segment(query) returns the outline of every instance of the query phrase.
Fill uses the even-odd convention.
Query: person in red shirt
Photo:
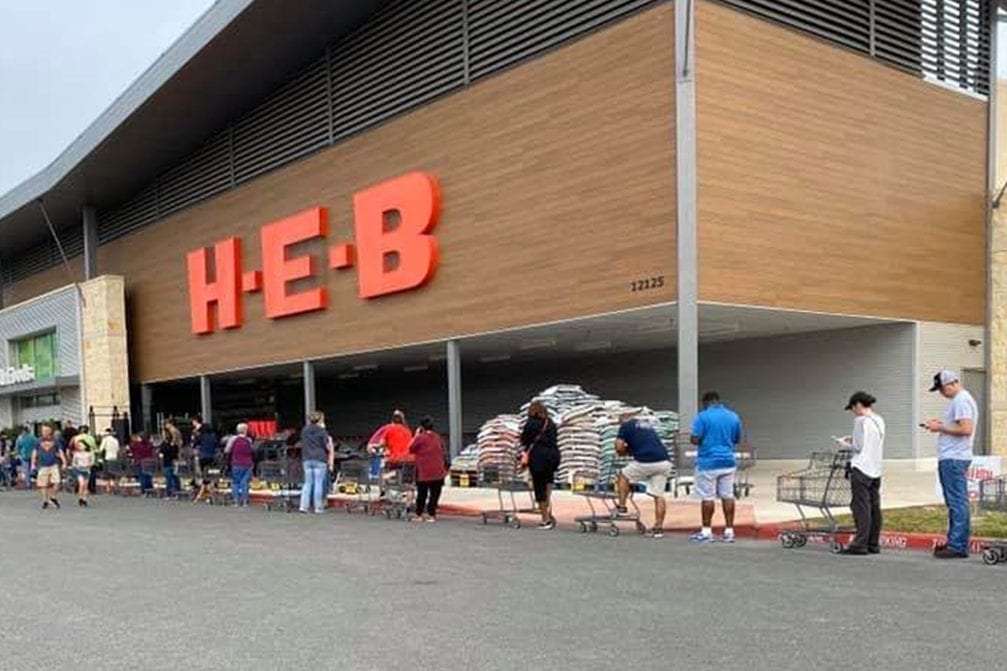
[[[408,451],[415,457],[417,490],[416,494],[416,508],[417,520],[423,519],[428,522],[436,522],[437,508],[447,471],[445,461],[444,444],[439,434],[435,431],[433,421],[429,416],[422,420]]]
[[[392,415],[391,422],[381,427],[371,438],[368,446],[371,451],[383,453],[386,463],[394,463],[412,460],[409,449],[413,436],[404,414],[401,410],[395,410]]]
[[[152,444],[145,435],[139,434],[133,434],[128,450],[134,462],[135,471],[140,484],[141,492],[146,495],[153,491],[153,483],[151,474],[142,472],[142,462],[154,458],[154,449]]]

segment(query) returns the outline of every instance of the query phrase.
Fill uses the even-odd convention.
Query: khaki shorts
[[[51,466],[47,467],[42,467],[38,469],[37,482],[37,487],[59,486],[61,480],[60,477],[60,470],[58,466]]]
[[[655,497],[664,496],[669,475],[671,470],[671,463],[667,461],[648,463],[643,463],[632,461],[622,469],[622,475],[632,483],[646,483],[646,494]]]

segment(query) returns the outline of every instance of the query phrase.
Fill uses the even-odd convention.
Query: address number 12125
[[[662,288],[665,286],[665,276],[660,275],[633,281],[631,283],[631,292],[637,292]]]

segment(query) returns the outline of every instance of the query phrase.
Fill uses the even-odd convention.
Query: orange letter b
[[[436,177],[427,174],[415,172],[387,181],[358,193],[354,197],[356,244],[357,248],[359,296],[366,299],[420,287],[433,277],[439,260],[438,242],[430,233],[436,224],[440,213],[440,192]],[[398,213],[398,224],[388,231],[385,226],[393,212]]]

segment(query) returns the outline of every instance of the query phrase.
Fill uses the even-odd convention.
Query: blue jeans
[[[949,522],[947,541],[949,549],[959,552],[968,552],[970,536],[970,511],[968,495],[966,474],[971,462],[967,460],[946,459],[939,461],[938,468],[939,478],[948,512]]]
[[[147,492],[153,490],[153,480],[151,475],[141,472],[138,475],[138,479],[141,491],[142,492]]]
[[[168,496],[173,496],[180,490],[180,482],[173,465],[169,467],[165,467],[161,470],[166,481],[166,492]]]
[[[316,460],[307,460],[303,462],[304,478],[300,501],[300,510],[307,511],[309,507],[309,503],[313,500],[315,512],[324,512],[325,496],[323,485],[327,471],[327,463]]]
[[[232,467],[231,479],[232,483],[232,493],[233,499],[236,504],[243,504],[247,505],[249,501],[249,488],[252,472],[251,467]]]

